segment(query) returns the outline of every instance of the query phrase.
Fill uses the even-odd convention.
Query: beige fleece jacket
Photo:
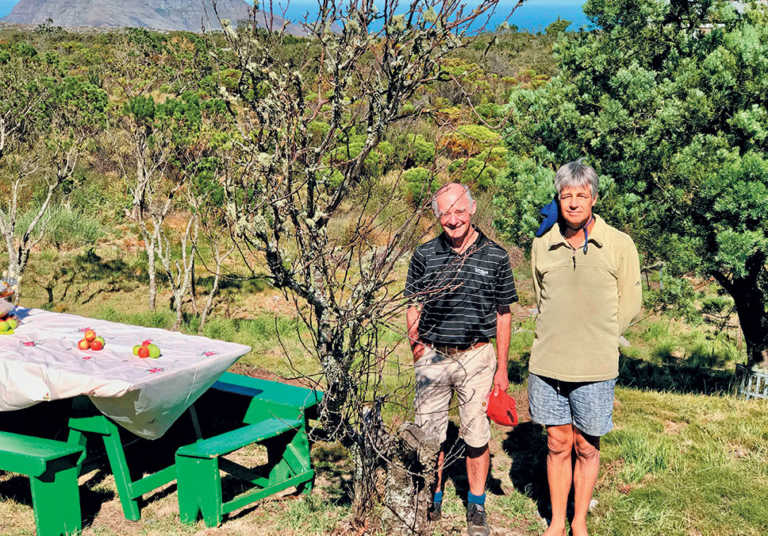
[[[618,377],[618,339],[641,309],[642,292],[638,254],[632,238],[610,226],[595,214],[595,224],[589,238],[588,250],[584,254],[583,247],[572,248],[561,234],[559,226],[555,225],[541,237],[534,239],[531,255],[534,288],[539,311],[529,366],[530,372],[542,376],[569,382],[599,381]]]

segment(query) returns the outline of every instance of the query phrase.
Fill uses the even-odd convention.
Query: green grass
[[[691,366],[713,368],[733,369],[735,364],[745,361],[746,355],[743,345],[739,347],[731,332],[714,329],[704,325],[694,329],[681,322],[663,317],[642,323],[629,332],[628,338],[638,345],[628,352],[633,352],[632,357],[641,358],[657,363],[663,363],[673,361],[683,362]]]
[[[617,430],[607,435],[603,441],[601,451],[603,470],[596,494],[599,504],[590,521],[594,534],[614,535],[679,534],[736,535],[765,534],[768,528],[768,409],[763,402],[739,400],[729,397],[671,394],[619,388],[616,394],[620,404],[616,411]]]

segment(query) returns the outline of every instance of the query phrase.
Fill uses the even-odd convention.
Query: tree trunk
[[[742,331],[745,339],[748,359],[747,366],[751,367],[756,364],[765,361],[765,353],[768,348],[768,316],[765,309],[765,298],[755,285],[742,284],[743,280],[735,280],[734,285],[734,290],[732,294],[736,307]]]
[[[146,249],[148,257],[148,266],[149,288],[149,309],[154,312],[156,309],[157,285],[156,279],[155,258],[155,251],[154,242],[150,245],[148,245]]]
[[[387,468],[384,498],[385,509],[383,519],[387,527],[387,533],[404,534],[426,534],[430,532],[427,510],[431,500],[436,474],[438,453],[440,449],[440,439],[426,436],[422,430],[413,423],[404,423],[398,431],[398,439]]]
[[[716,279],[730,294],[734,301],[747,349],[747,367],[750,368],[758,363],[766,361],[766,352],[768,348],[768,311],[766,311],[766,298],[768,294],[768,273],[765,268],[766,256],[761,253],[753,256],[746,264],[747,272],[746,277],[728,279],[722,274],[717,274]]]

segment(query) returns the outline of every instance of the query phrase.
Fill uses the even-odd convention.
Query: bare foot
[[[586,524],[586,520],[577,520],[575,519],[571,521],[571,536],[588,536],[588,533]]]
[[[564,525],[560,525],[550,524],[546,531],[544,532],[542,536],[566,536],[566,529]]]

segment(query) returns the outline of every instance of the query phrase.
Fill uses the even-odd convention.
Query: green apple
[[[159,358],[161,354],[159,347],[154,344],[148,344],[147,347],[149,351],[149,357],[154,358]]]
[[[6,321],[10,327],[10,329],[14,329],[16,328],[18,324],[16,319],[12,317]]]
[[[143,346],[141,345],[135,345],[132,350],[133,354],[134,355],[138,356],[138,350]]]
[[[9,321],[0,321],[0,332],[6,332],[10,330],[11,328],[8,322]]]

